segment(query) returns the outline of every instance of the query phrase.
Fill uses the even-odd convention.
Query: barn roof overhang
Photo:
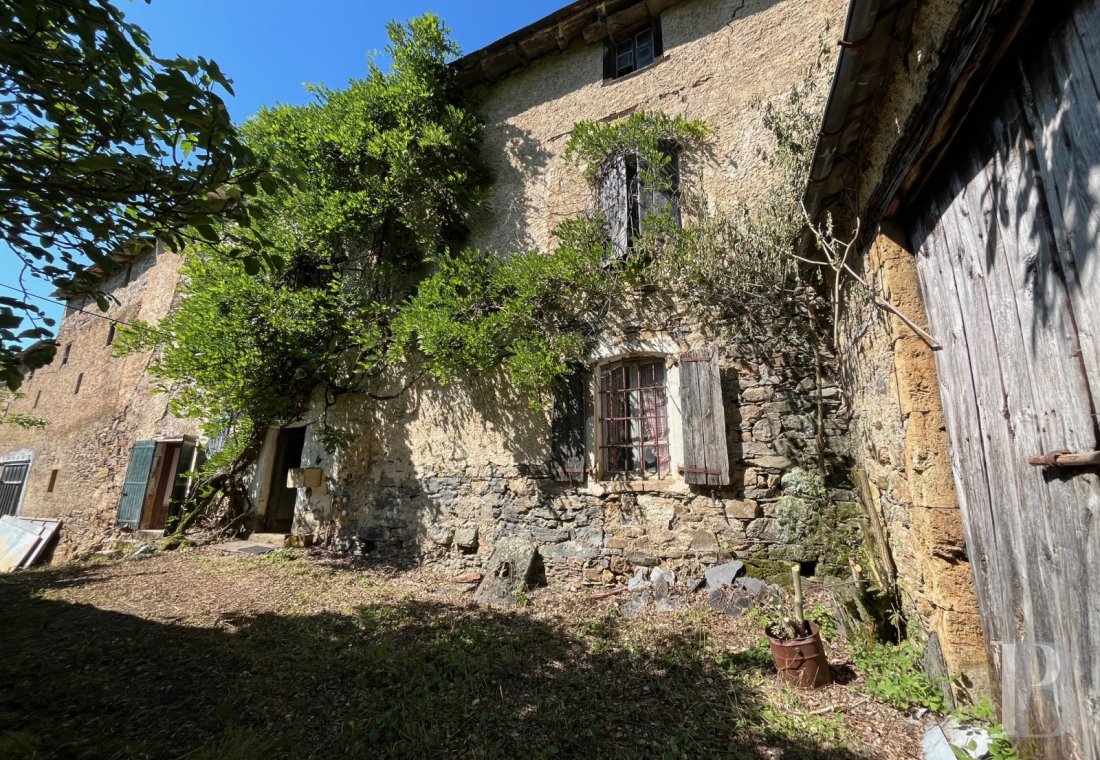
[[[497,81],[509,75],[526,68],[539,59],[566,50],[576,41],[583,40],[588,44],[617,39],[617,35],[627,33],[676,4],[680,0],[578,0],[541,19],[453,62],[462,86],[468,88]]]
[[[861,171],[860,150],[877,129],[896,128],[885,122],[894,117],[879,108],[887,88],[907,83],[892,81],[888,73],[909,53],[912,13],[919,5],[913,0],[851,0],[832,84],[823,115],[803,201],[810,217],[816,220],[831,212],[841,219],[859,215],[865,243],[882,220],[897,215],[907,202],[917,197],[942,160],[1001,61],[1037,14],[1035,0],[960,0],[937,53],[938,61],[918,102],[897,135],[878,183],[870,189],[853,180],[853,173]],[[861,199],[853,198],[855,186],[863,190]]]

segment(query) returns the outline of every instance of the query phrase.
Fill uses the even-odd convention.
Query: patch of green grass
[[[943,713],[947,706],[943,690],[921,668],[921,649],[918,643],[911,639],[897,644],[891,644],[869,641],[853,641],[851,651],[853,662],[866,678],[866,691],[873,697],[902,710],[923,707],[935,713]]]

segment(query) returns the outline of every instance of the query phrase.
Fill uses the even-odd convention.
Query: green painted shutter
[[[724,412],[717,352],[714,348],[684,353],[680,359],[680,387],[684,448],[685,480],[689,485],[728,486],[730,479]]]
[[[186,499],[191,485],[191,479],[185,475],[192,470],[192,461],[194,457],[196,446],[196,438],[188,436],[184,438],[181,444],[180,453],[173,481],[169,512],[169,516],[178,514],[180,506]]]
[[[156,441],[136,441],[133,446],[130,461],[126,472],[123,490],[118,512],[118,523],[134,530],[138,529],[156,448]]]

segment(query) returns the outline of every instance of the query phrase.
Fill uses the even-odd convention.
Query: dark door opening
[[[179,463],[181,448],[181,442],[167,442],[164,446],[161,456],[159,470],[155,477],[155,488],[152,502],[145,511],[145,518],[142,528],[154,530],[162,529],[166,526],[169,510],[171,493]]]
[[[306,427],[283,428],[279,432],[266,519],[266,531],[277,533],[289,533],[292,528],[297,489],[287,487],[288,470],[301,467],[301,461],[304,448]]]

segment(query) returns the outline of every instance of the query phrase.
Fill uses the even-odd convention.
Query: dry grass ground
[[[465,758],[590,757],[704,757],[796,759],[918,758],[923,724],[864,696],[841,641],[830,644],[830,657],[842,683],[812,693],[779,684],[758,630],[749,620],[724,617],[694,603],[674,612],[623,619],[624,596],[593,600],[592,593],[539,588],[521,611],[486,610],[473,604],[468,588],[429,571],[360,567],[288,550],[257,558],[204,548],[148,558],[38,570],[0,578],[0,758],[461,757]]]

